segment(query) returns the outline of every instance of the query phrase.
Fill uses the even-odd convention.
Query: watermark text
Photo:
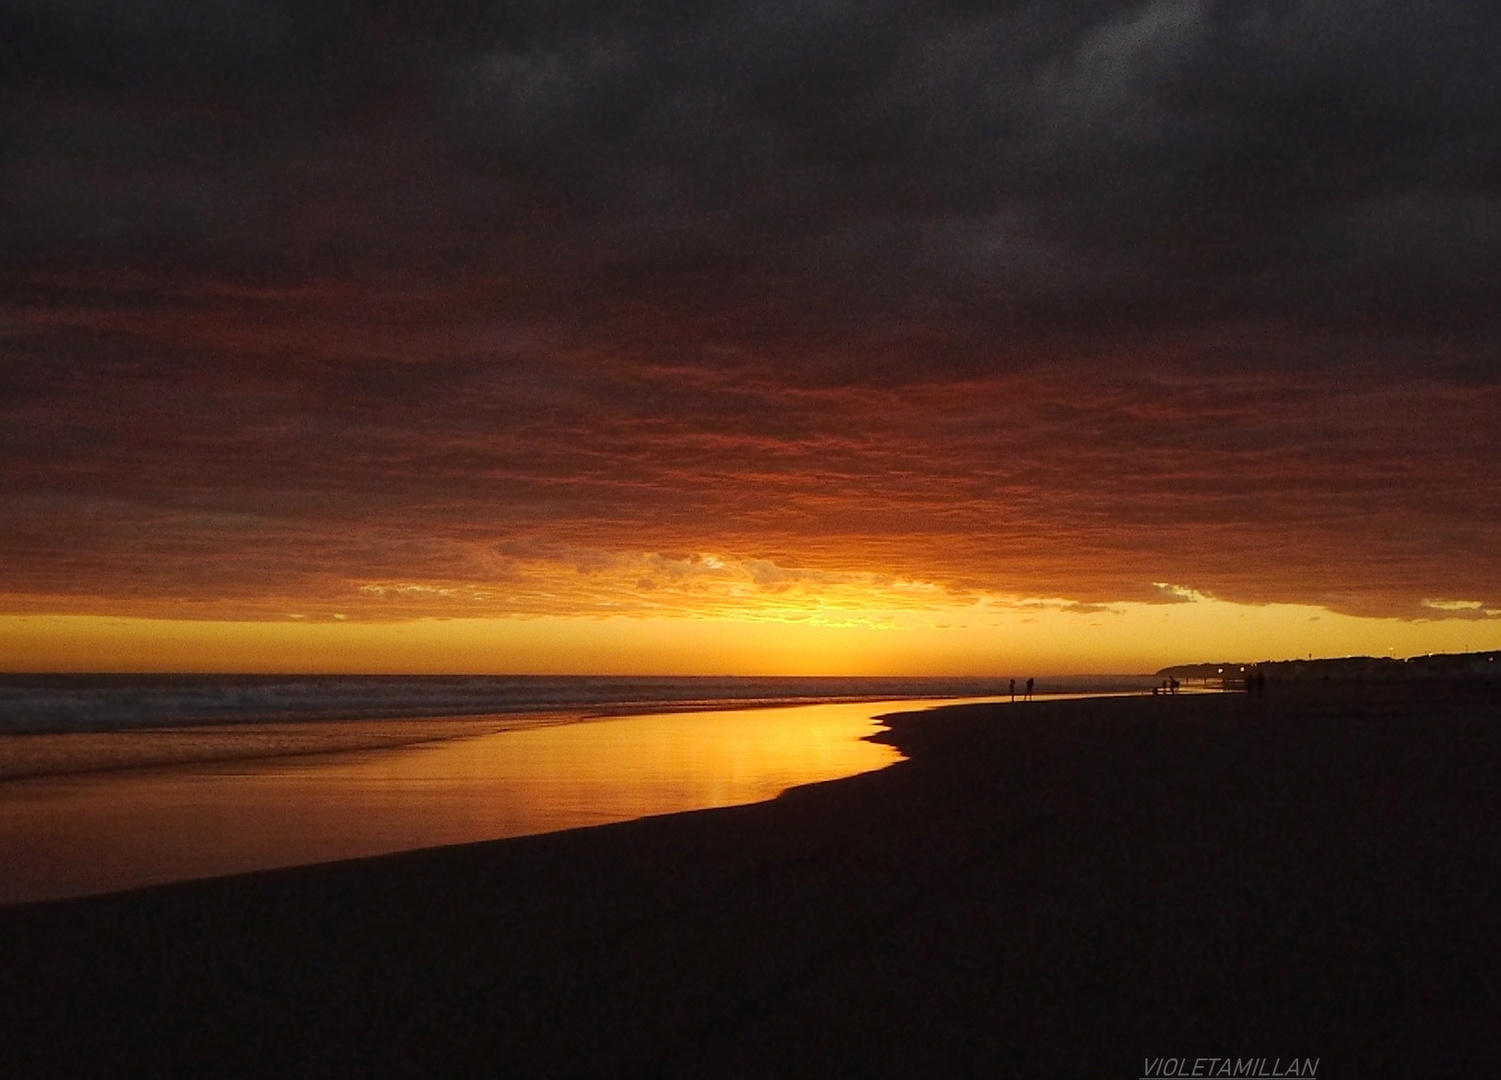
[[[1234,1077],[1249,1080],[1282,1080],[1293,1077],[1304,1078],[1316,1077],[1320,1062],[1319,1058],[1195,1057],[1159,1057],[1144,1059],[1144,1065],[1140,1080],[1158,1080],[1162,1078],[1201,1077]]]

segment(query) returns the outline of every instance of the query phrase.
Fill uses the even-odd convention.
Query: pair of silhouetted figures
[[[1033,696],[1034,682],[1033,677],[1026,680],[1024,691],[1024,700],[1031,700]],[[1015,702],[1017,694],[1017,685],[1015,679],[1011,679],[1009,685],[1010,699]]]
[[[1258,670],[1253,672],[1247,672],[1245,676],[1245,687],[1247,695],[1258,697],[1264,696],[1266,681],[1265,672]]]

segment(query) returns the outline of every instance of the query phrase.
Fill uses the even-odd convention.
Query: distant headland
[[[1501,682],[1501,650],[1448,654],[1430,654],[1406,658],[1360,656],[1336,658],[1195,663],[1165,667],[1155,674],[1160,677],[1210,685],[1219,683],[1228,688],[1244,685],[1247,675],[1260,674],[1269,683],[1351,682],[1403,682],[1424,680]]]

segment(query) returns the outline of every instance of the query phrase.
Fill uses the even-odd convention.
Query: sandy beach
[[[772,802],[568,832],[0,910],[0,1075],[973,1076],[1141,1077],[1148,1058],[1319,1059],[1318,1076],[1469,1076],[1489,1073],[1501,1044],[1501,844],[1501,704],[1494,689],[1347,686],[1270,689],[1264,699],[1213,695],[972,706],[895,717],[884,735],[910,759],[879,772],[793,790]]]

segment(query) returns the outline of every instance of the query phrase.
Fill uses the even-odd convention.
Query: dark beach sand
[[[912,759],[882,772],[795,790],[767,804],[0,911],[0,1075],[823,1076],[1141,1076],[1144,1058],[1190,1055],[1320,1058],[1319,1077],[1495,1075],[1501,1040],[1501,703],[1494,688],[1347,687],[1270,690],[1262,702],[1226,695],[975,706],[896,718],[890,738]]]

